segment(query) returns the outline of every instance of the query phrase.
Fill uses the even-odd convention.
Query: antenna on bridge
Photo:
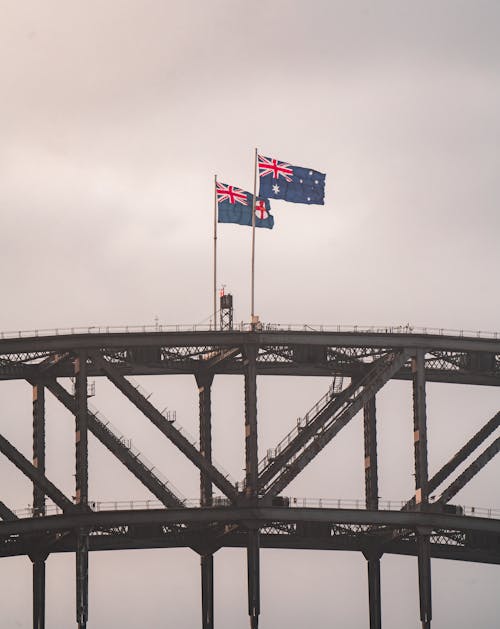
[[[219,292],[220,302],[220,330],[233,330],[233,298],[232,294],[225,292],[225,285],[223,285]]]

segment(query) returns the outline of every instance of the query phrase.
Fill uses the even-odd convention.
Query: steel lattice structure
[[[418,334],[403,330],[373,333],[281,330],[269,325],[266,329],[207,331],[71,334],[0,339],[0,380],[26,380],[33,388],[33,458],[30,462],[1,434],[0,450],[33,484],[33,514],[21,518],[0,501],[0,556],[28,555],[33,563],[33,628],[45,628],[45,560],[51,552],[72,552],[76,554],[77,625],[86,628],[88,607],[88,552],[109,549],[188,547],[201,555],[203,629],[213,629],[213,554],[221,547],[246,547],[248,570],[248,608],[251,628],[257,628],[260,611],[259,552],[261,547],[361,551],[368,560],[370,629],[381,628],[380,557],[385,553],[415,555],[418,561],[421,627],[431,627],[431,557],[500,564],[500,519],[468,516],[448,503],[500,449],[500,437],[490,443],[452,482],[450,477],[500,426],[500,412],[490,419],[433,477],[429,478],[427,460],[426,382],[500,386],[500,339]],[[161,476],[143,462],[127,441],[113,431],[88,404],[88,377],[105,377],[200,470],[200,505],[190,507]],[[360,411],[364,415],[365,509],[293,507],[281,493]],[[392,379],[412,381],[413,401],[415,492],[400,509],[379,509],[375,395]],[[258,460],[257,375],[325,376],[333,380],[323,397],[262,460]],[[245,395],[245,479],[235,484],[212,462],[211,387],[217,374],[237,374],[243,378]],[[96,510],[88,495],[88,435],[89,430],[156,498],[163,508],[132,510]],[[192,374],[199,391],[199,445],[191,443],[171,419],[156,408],[128,376]],[[54,395],[75,417],[75,497],[70,500],[45,475],[45,394]],[[58,379],[74,378],[74,391],[67,391]],[[60,511],[54,516],[46,508],[48,497]],[[429,496],[438,490],[439,499],[431,503]]]

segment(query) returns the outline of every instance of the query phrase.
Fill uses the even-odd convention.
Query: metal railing
[[[366,510],[365,499],[343,499],[283,497],[282,503],[285,508],[301,508],[330,509]],[[89,501],[90,508],[95,512],[108,511],[143,510],[166,509],[161,501],[153,499],[148,500],[96,501]],[[500,519],[500,508],[492,508],[458,505],[453,505],[456,515],[496,519]],[[47,503],[43,510],[36,510],[31,506],[13,511],[18,518],[29,518],[42,515],[49,516],[63,514],[62,509],[53,503]],[[408,502],[403,500],[379,500],[378,511],[400,511]],[[214,496],[212,507],[229,507],[232,503],[224,496]],[[185,499],[184,506],[190,508],[201,508],[200,499]]]
[[[329,332],[363,334],[395,334],[418,335],[447,336],[463,338],[500,339],[500,333],[489,331],[444,328],[421,326],[417,327],[409,324],[384,326],[376,325],[368,325],[302,324],[260,323],[256,325],[244,322],[235,324],[232,331],[248,332],[253,331],[264,332],[286,332],[290,331],[301,332]],[[147,325],[96,326],[85,326],[22,330],[15,330],[0,332],[0,339],[29,338],[56,336],[100,334],[156,333],[179,332],[203,332],[216,330],[212,324],[149,324]]]
[[[166,422],[174,424],[176,429],[196,450],[200,451],[200,441],[193,436],[182,426],[177,421],[177,413],[169,411],[167,406],[160,413]],[[130,383],[145,400],[149,401],[153,395],[153,393],[149,392],[132,377],[127,377],[128,382]],[[226,470],[212,457],[211,463],[220,473],[221,475],[233,485],[235,485],[235,481],[231,478],[230,473]]]
[[[157,481],[176,496],[180,501],[184,502],[184,498],[177,488],[173,485],[153,463],[137,449],[133,443],[132,439],[126,438],[101,412],[90,403],[88,403],[88,409],[95,419],[111,438],[126,448],[129,452],[149,474],[156,478]]]
[[[266,455],[259,461],[258,467],[259,473],[261,473],[291,442],[299,433],[303,429],[319,415],[323,411],[333,398],[337,396],[342,390],[342,386],[343,378],[338,379],[334,379],[328,390],[308,411],[303,417],[298,417],[296,424],[281,440],[274,448],[267,449]],[[337,386],[340,381],[340,388]]]
[[[373,368],[360,379],[356,383],[348,398],[341,401],[340,405],[331,414],[322,425],[318,427],[296,451],[288,457],[286,462],[288,467],[315,441],[322,438],[324,434],[337,422],[348,409],[354,405],[365,392],[371,390],[374,384],[390,365],[389,359],[394,355],[387,355],[373,363]],[[272,464],[273,460],[288,447],[302,429],[314,423],[323,410],[327,407],[336,396],[335,387],[331,387],[327,392],[310,410],[303,419],[298,421],[289,433],[284,437],[273,451],[268,451],[267,455],[259,463],[259,469],[261,473]],[[349,387],[340,392],[344,393],[348,391]],[[284,471],[280,471],[277,475],[281,475]]]

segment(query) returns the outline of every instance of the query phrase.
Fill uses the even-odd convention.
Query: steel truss
[[[28,461],[13,444],[0,434],[0,450],[33,484],[33,518],[20,518],[0,501],[0,556],[28,555],[33,563],[33,627],[45,628],[45,560],[51,552],[73,552],[76,556],[76,621],[80,629],[86,628],[88,616],[88,551],[133,548],[188,547],[200,555],[202,594],[202,628],[211,629],[215,627],[213,582],[214,554],[221,546],[247,548],[248,580],[248,610],[251,628],[257,629],[260,612],[260,548],[293,548],[360,551],[368,562],[370,629],[381,629],[380,558],[385,553],[415,555],[418,562],[421,627],[431,628],[431,557],[500,564],[500,521],[467,516],[447,505],[454,495],[493,458],[500,448],[498,437],[453,480],[451,475],[500,426],[500,412],[487,422],[431,479],[428,475],[427,448],[426,385],[427,381],[500,386],[500,340],[407,334],[268,331],[224,332],[155,332],[139,334],[89,334],[0,340],[0,380],[26,379],[33,387],[33,461]],[[137,456],[128,443],[88,407],[88,377],[106,377],[138,410],[198,468],[200,475],[200,508],[189,508],[184,499]],[[364,421],[366,510],[292,508],[281,493],[362,409]],[[377,420],[375,400],[377,393],[393,378],[413,382],[415,491],[401,511],[380,511],[378,500]],[[257,377],[267,375],[326,376],[334,380],[320,400],[261,461],[258,454]],[[238,374],[244,378],[245,398],[245,478],[236,484],[212,461],[211,386],[217,374]],[[88,430],[165,506],[161,509],[138,511],[93,511],[88,495]],[[198,387],[200,442],[196,445],[127,378],[132,375],[192,374]],[[53,394],[75,417],[75,497],[71,501],[45,476],[45,397]],[[46,516],[46,496],[63,510],[60,516]],[[57,379],[71,377],[76,385],[73,393],[65,389]],[[430,502],[429,495],[439,490],[437,502]],[[223,495],[214,502],[214,487]]]

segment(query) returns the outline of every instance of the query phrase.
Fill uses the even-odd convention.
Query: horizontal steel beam
[[[310,345],[332,347],[364,347],[402,349],[406,348],[442,351],[474,351],[500,354],[500,339],[488,339],[456,336],[390,333],[322,332],[313,331],[303,332],[292,331],[246,332],[227,331],[217,332],[194,331],[192,332],[164,332],[83,334],[50,336],[37,336],[26,338],[0,339],[0,356],[33,351],[55,351],[59,352],[83,349],[101,349],[105,350],[141,347],[176,347],[199,346],[232,348],[246,345],[271,346]]]
[[[358,370],[354,365],[349,368],[330,361],[325,364],[319,364],[271,362],[256,362],[257,376],[282,376],[325,377],[330,378],[334,374],[350,377],[359,375]],[[446,369],[426,369],[426,381],[436,383],[487,386],[500,386],[500,368],[496,374],[488,371],[474,372],[466,370]],[[120,370],[123,376],[176,375],[196,375],[200,368],[197,360],[189,360],[182,362],[175,360],[161,362],[156,365],[145,365],[133,363],[120,363]],[[6,366],[0,365],[0,381],[6,381],[23,379],[28,380],[39,376],[38,366],[30,363],[16,363]],[[228,360],[218,364],[212,368],[213,374],[224,375],[243,375],[244,369],[241,361],[234,361]],[[68,378],[73,376],[73,370],[71,365],[60,365],[51,369],[50,373],[53,378]],[[392,380],[409,381],[413,378],[408,367],[403,367],[393,376]],[[102,376],[100,370],[89,365],[88,372],[88,377],[97,377]]]
[[[500,535],[500,520],[485,518],[452,515],[434,512],[371,511],[350,509],[328,509],[265,507],[233,507],[220,508],[199,508],[116,511],[104,511],[81,513],[73,513],[29,519],[21,518],[15,522],[0,522],[0,536],[57,531],[86,527],[90,529],[98,527],[117,527],[125,525],[158,524],[206,525],[211,524],[241,524],[245,526],[251,523],[261,528],[270,522],[290,523],[305,522],[332,524],[352,524],[389,526],[410,529],[422,527],[460,531],[475,531]]]
[[[331,536],[327,538],[314,538],[297,535],[269,534],[261,532],[261,548],[270,549],[342,551],[363,551],[366,547],[367,540],[365,535]],[[168,548],[185,548],[192,542],[184,539],[177,534],[138,538],[110,531],[105,535],[97,535],[89,537],[89,551],[95,551]],[[479,548],[431,543],[431,556],[434,558],[500,565],[500,552],[487,547]],[[33,540],[28,538],[10,547],[0,546],[0,557],[28,555],[36,550]],[[385,554],[416,556],[416,543],[408,541],[397,541],[383,550]],[[243,533],[225,535],[223,548],[246,548],[246,538]],[[75,552],[75,537],[67,536],[51,549],[51,553]]]

